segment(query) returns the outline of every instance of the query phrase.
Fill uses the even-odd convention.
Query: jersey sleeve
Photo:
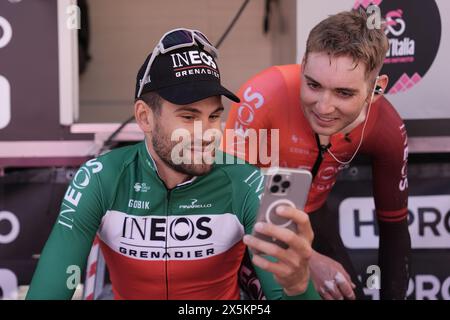
[[[270,300],[320,300],[320,296],[315,289],[311,279],[310,279],[307,290],[302,294],[294,296],[287,296],[284,292],[283,288],[277,283],[272,273],[264,270],[256,266],[252,265],[260,282],[262,289],[266,298]],[[251,181],[249,181],[251,187],[247,192],[242,210],[243,210],[244,224],[245,233],[250,234],[252,233],[260,203],[260,198],[263,191],[263,185],[264,176],[260,172],[258,176],[253,176]],[[270,260],[275,261],[273,257],[268,257]],[[249,250],[250,257],[252,257],[251,251]]]
[[[365,148],[369,151],[372,161],[373,190],[377,216],[378,219],[385,222],[397,222],[407,218],[408,182],[407,176],[408,144],[407,133],[403,122],[393,107],[388,101],[384,99],[381,103],[379,112],[382,119],[378,119],[375,131]]]
[[[267,151],[262,150],[265,154],[271,150],[271,135],[273,111],[277,109],[282,102],[281,98],[285,96],[286,87],[284,78],[279,70],[275,67],[271,67],[253,77],[244,84],[237,93],[241,102],[232,104],[226,122],[224,136],[222,142],[222,149],[226,152],[236,156],[260,167],[266,167],[270,166],[269,160],[270,156],[267,159],[261,158],[259,150],[260,146],[267,146]]]
[[[379,227],[379,242],[378,263],[380,267],[384,271],[381,283],[381,299],[405,299],[408,286],[411,244],[407,221],[408,211],[408,185],[407,172],[408,146],[407,133],[402,120],[390,103],[383,98],[380,112],[384,121],[376,121],[379,123],[369,144],[372,161],[374,198]]]
[[[82,277],[93,240],[99,227],[104,209],[101,187],[99,183],[98,174],[102,169],[102,163],[94,159],[84,164],[76,173],[64,196],[56,222],[42,252],[29,289],[26,299],[71,299],[76,288]]]

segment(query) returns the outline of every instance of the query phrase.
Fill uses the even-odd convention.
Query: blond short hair
[[[366,68],[366,79],[374,71],[379,72],[383,65],[389,46],[388,40],[384,32],[384,28],[378,28],[369,29],[367,23],[368,16],[363,10],[356,11],[345,11],[331,16],[317,24],[311,31],[308,37],[304,59],[307,63],[308,53],[320,53],[325,52],[331,57],[349,56],[353,58],[356,67],[359,63],[363,63]]]

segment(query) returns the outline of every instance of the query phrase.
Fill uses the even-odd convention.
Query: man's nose
[[[212,121],[209,117],[205,119],[202,119],[201,123],[202,131],[200,136],[200,132],[195,132],[195,136],[196,140],[199,140],[203,141],[203,144],[207,144],[211,143],[211,140],[221,139],[220,138],[222,134],[220,121]]]
[[[192,136],[195,142],[196,141],[203,141],[204,136],[206,131],[213,128],[214,127],[208,119],[203,119],[202,117],[202,119],[195,121],[194,128],[193,133],[192,131]]]
[[[326,91],[321,95],[316,104],[316,111],[321,114],[328,114],[332,113],[335,109],[335,104],[334,106],[333,98],[331,93]]]

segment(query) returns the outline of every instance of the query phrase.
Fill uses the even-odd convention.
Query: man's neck
[[[360,124],[364,122],[366,118],[368,109],[368,105],[366,104],[363,108],[358,117],[353,122],[343,129],[341,131],[342,133],[347,134],[351,132],[354,129]]]
[[[168,189],[173,189],[178,185],[191,179],[192,176],[181,173],[175,170],[169,166],[163,161],[161,159],[154,150],[150,142],[146,139],[147,149],[154,161],[159,176],[164,183]]]

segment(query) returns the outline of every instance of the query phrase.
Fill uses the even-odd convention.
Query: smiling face
[[[314,132],[320,135],[329,136],[342,131],[364,120],[364,112],[367,105],[370,100],[374,82],[373,77],[366,77],[366,71],[363,63],[356,64],[350,56],[342,56],[334,57],[324,53],[314,53],[309,54],[306,62],[302,63],[301,84],[301,103],[305,116],[309,122]]]
[[[168,166],[178,172],[189,175],[196,176],[203,175],[209,172],[213,165],[204,161],[205,157],[210,154],[214,155],[216,141],[205,136],[205,131],[220,132],[220,119],[224,109],[222,105],[220,97],[215,96],[187,105],[176,105],[164,100],[161,107],[159,114],[154,114],[154,126],[152,131],[151,140],[153,149],[160,159]],[[190,160],[179,164],[174,157],[172,152],[178,145],[182,147],[177,149],[183,152],[183,154],[189,153],[188,158]],[[174,133],[177,138],[173,138]],[[202,130],[199,129],[200,124]]]

